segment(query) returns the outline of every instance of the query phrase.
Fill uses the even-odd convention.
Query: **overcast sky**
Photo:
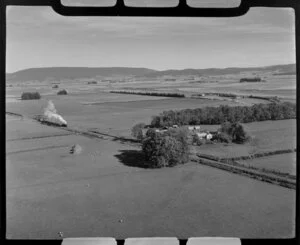
[[[38,67],[67,66],[105,67],[113,66],[144,67],[161,70],[166,69],[175,69],[194,68],[263,66],[277,64],[295,63],[295,37],[294,12],[290,9],[253,8],[245,16],[230,18],[171,18],[141,17],[65,17],[57,14],[49,7],[9,7],[7,11],[7,73],[27,68]]]

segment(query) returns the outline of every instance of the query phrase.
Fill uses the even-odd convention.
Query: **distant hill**
[[[155,72],[155,70],[144,68],[138,68],[116,67],[104,67],[98,68],[76,67],[51,67],[49,68],[32,68],[11,73],[7,73],[6,76],[7,81],[32,81],[34,80],[43,81],[47,79],[61,80],[62,79],[71,79],[90,78],[94,78],[98,76],[104,77],[117,76],[138,76],[146,74],[151,72]]]
[[[177,70],[169,70],[159,71],[151,69],[143,68],[114,67],[91,68],[83,67],[62,67],[40,68],[33,68],[11,73],[7,73],[6,76],[7,81],[31,81],[35,80],[42,81],[49,79],[57,80],[68,79],[93,78],[98,77],[125,76],[132,76],[150,78],[154,78],[164,76],[186,76],[193,75],[191,76],[204,75],[216,75],[237,74],[243,72],[271,72],[279,74],[296,74],[296,64],[288,64],[286,65],[280,65],[261,67],[256,67],[240,68],[236,67],[228,68],[189,69]]]
[[[142,75],[146,77],[147,77],[172,76],[196,75],[218,75],[237,74],[243,72],[249,72],[253,71],[260,72],[269,72],[291,74],[296,74],[296,65],[294,64],[290,64],[286,65],[280,65],[261,67],[256,67],[240,68],[236,67],[228,68],[217,68],[199,69],[195,69],[173,70],[157,71],[150,73],[152,72]]]

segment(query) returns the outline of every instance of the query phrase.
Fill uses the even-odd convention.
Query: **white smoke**
[[[61,125],[67,125],[66,119],[65,121],[62,116],[58,114],[56,109],[52,101],[50,100],[48,103],[46,108],[44,108],[44,117],[46,121],[56,124]]]
[[[50,112],[57,114],[56,108],[55,107],[52,101],[50,100],[49,100],[46,108],[44,108],[44,115],[48,114]]]

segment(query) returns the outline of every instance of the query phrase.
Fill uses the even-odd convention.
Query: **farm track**
[[[21,153],[30,152],[42,150],[55,149],[59,148],[63,148],[70,147],[70,145],[61,145],[57,146],[52,146],[37,148],[35,148],[24,150],[10,152],[6,152],[6,155],[18,154]]]
[[[266,182],[284,187],[292,189],[296,189],[296,180],[294,180],[276,175],[277,174],[264,173],[260,171],[240,166],[235,166],[212,160],[207,160],[209,159],[205,158],[198,157],[198,159],[192,159],[191,161],[200,163],[201,164],[212,167],[227,171],[233,173],[249,177],[258,180],[265,182]]]

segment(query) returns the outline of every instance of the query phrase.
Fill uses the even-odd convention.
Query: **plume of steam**
[[[56,108],[55,107],[52,101],[50,100],[49,100],[47,105],[45,109],[44,107],[44,113],[45,117],[48,113],[52,113],[57,114]]]
[[[65,125],[66,127],[67,123],[66,120],[64,120],[62,116],[58,114],[54,105],[52,101],[50,100],[48,103],[46,108],[44,108],[44,114],[45,120],[51,123],[53,123],[59,125]]]

